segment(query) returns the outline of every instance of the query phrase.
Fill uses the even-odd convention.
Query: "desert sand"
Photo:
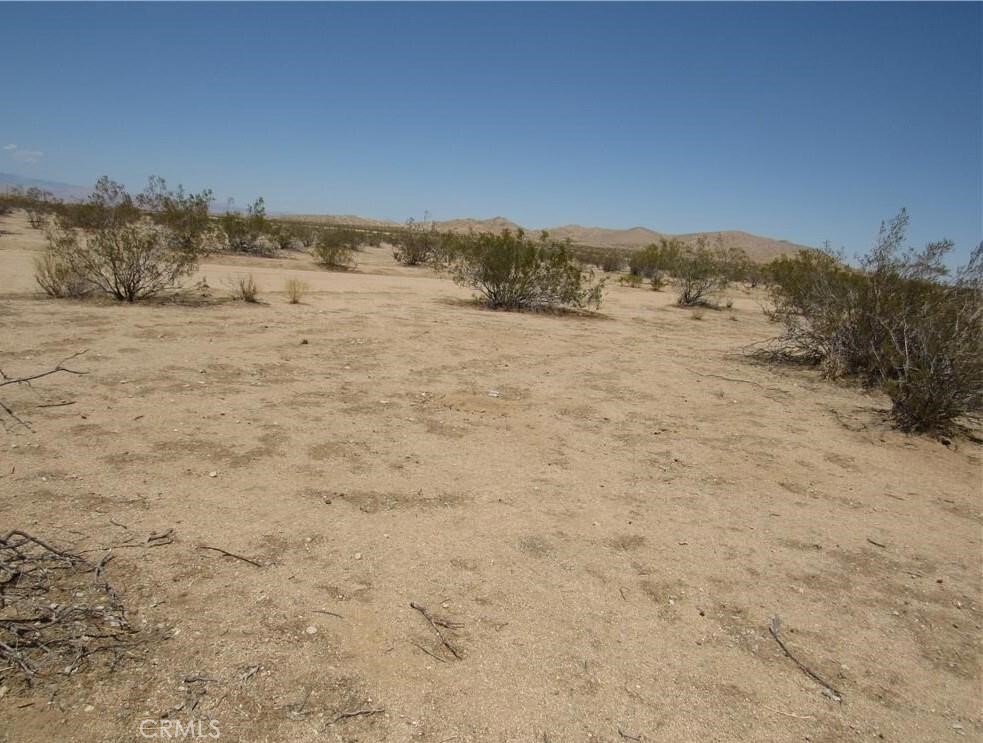
[[[82,349],[72,365],[87,375],[52,374],[29,387],[4,387],[2,398],[32,429],[5,419],[0,436],[0,524],[98,558],[116,544],[106,570],[142,639],[112,671],[100,664],[29,689],[9,679],[0,701],[0,742],[135,741],[159,735],[158,719],[215,721],[224,741],[422,741],[434,743],[609,741],[944,741],[983,737],[981,710],[981,449],[974,441],[902,435],[885,422],[886,397],[820,379],[814,370],[757,366],[740,349],[775,333],[760,309],[765,296],[732,290],[733,309],[694,315],[673,306],[674,293],[610,285],[597,316],[500,313],[476,307],[469,292],[427,269],[399,267],[384,247],[363,251],[351,273],[321,271],[301,252],[269,260],[213,254],[200,266],[208,297],[134,305],[46,299],[33,284],[31,262],[44,240],[17,214],[0,223],[0,369],[13,376],[37,372]],[[263,291],[259,305],[223,300],[227,278],[251,272]],[[790,653],[842,694],[838,703],[784,653],[768,630],[777,614]],[[300,305],[288,304],[281,290],[287,277],[302,278],[311,288]],[[173,543],[148,546],[147,536],[170,529]]]

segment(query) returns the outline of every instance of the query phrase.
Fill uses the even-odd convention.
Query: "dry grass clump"
[[[259,303],[259,289],[251,273],[231,278],[228,282],[229,287],[235,300],[243,301],[249,303]]]
[[[284,291],[290,304],[299,304],[310,287],[307,283],[295,278],[288,278],[284,284]]]

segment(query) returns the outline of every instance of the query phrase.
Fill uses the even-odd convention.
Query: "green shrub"
[[[266,217],[265,200],[260,196],[254,203],[248,206],[245,214],[232,211],[225,212],[219,220],[219,226],[224,235],[229,250],[234,252],[268,256],[273,254],[275,249],[272,243],[265,239],[266,235],[270,232],[270,224]]]
[[[207,189],[199,193],[186,193],[180,184],[176,192],[168,190],[165,180],[158,176],[151,176],[144,191],[136,196],[136,204],[145,211],[153,222],[166,229],[174,249],[188,252],[201,252],[214,229],[209,212],[213,199],[212,192]]]
[[[404,265],[413,266],[434,263],[437,258],[445,241],[451,239],[449,235],[438,232],[432,223],[429,229],[409,219],[406,229],[396,234],[390,238],[393,244],[393,256],[396,261]]]
[[[475,234],[461,240],[450,260],[450,268],[456,283],[478,289],[488,307],[506,309],[533,309],[567,307],[580,308],[600,307],[604,281],[593,282],[593,272],[585,272],[571,254],[568,243],[550,240],[545,232],[538,240],[529,239],[522,230],[514,232],[506,230],[500,234]]]
[[[684,244],[676,239],[662,238],[659,242],[648,246],[632,254],[629,259],[629,269],[631,273],[650,279],[657,275],[674,272],[678,261],[685,248]]]
[[[828,376],[854,375],[867,384],[881,386],[892,400],[892,417],[900,429],[912,431],[945,430],[962,416],[976,417],[983,406],[983,243],[975,249],[968,265],[949,281],[943,259],[953,246],[950,241],[937,241],[918,251],[902,248],[909,219],[904,209],[896,218],[882,226],[876,245],[853,269],[829,252],[808,251],[772,262],[766,269],[773,305],[769,316],[783,325],[783,333],[764,350],[772,358],[804,360],[820,365]]]
[[[712,300],[715,295],[726,288],[730,284],[733,273],[732,256],[718,245],[714,248],[710,247],[707,239],[701,236],[695,246],[683,248],[676,256],[671,269],[678,282],[680,291],[677,302],[681,306],[715,306]]]
[[[317,263],[329,269],[342,270],[348,270],[356,264],[354,255],[360,244],[360,235],[356,230],[334,228],[322,230],[319,235],[317,242],[311,250],[313,257]]]

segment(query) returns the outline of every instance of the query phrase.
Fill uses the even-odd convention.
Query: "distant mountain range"
[[[737,247],[745,250],[751,259],[760,262],[767,262],[781,255],[794,253],[808,247],[784,240],[761,236],[736,230],[674,234],[660,232],[643,227],[620,229],[574,225],[566,225],[546,229],[551,236],[560,239],[570,239],[574,244],[586,246],[637,250],[665,238],[676,238],[687,244],[694,244],[699,237],[706,236],[712,245],[722,243],[725,248]],[[502,216],[483,220],[466,218],[435,222],[436,229],[457,232],[498,233],[506,229],[516,230],[522,227]],[[352,215],[285,215],[289,218],[326,224],[374,227],[396,227],[400,224],[389,221],[365,218]]]
[[[18,188],[28,189],[34,187],[51,192],[56,198],[66,201],[80,201],[86,199],[91,192],[91,188],[64,183],[30,178],[7,173],[0,173],[0,192],[8,191]]]
[[[547,229],[552,237],[569,240],[578,245],[636,250],[665,238],[676,238],[688,244],[694,243],[701,235],[708,237],[712,245],[720,241],[726,248],[735,247],[744,249],[752,260],[766,262],[780,255],[793,253],[806,247],[784,240],[760,236],[741,231],[729,231],[676,234],[663,233],[643,227],[620,229],[574,225],[565,225]],[[50,192],[59,199],[70,201],[86,200],[92,188],[51,181],[28,178],[12,174],[0,173],[0,192],[17,187],[24,188],[36,187]],[[502,216],[488,219],[465,218],[434,222],[438,229],[447,231],[497,233],[505,229],[517,230],[521,226]],[[347,225],[382,228],[403,226],[400,223],[351,215],[293,215],[283,214],[285,218],[324,224]],[[225,206],[219,206],[217,211],[223,211]],[[215,205],[227,203],[217,200]]]

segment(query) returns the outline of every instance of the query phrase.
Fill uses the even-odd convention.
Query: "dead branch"
[[[262,564],[251,559],[234,553],[229,552],[223,549],[206,545],[198,545],[199,550],[200,549],[215,551],[238,560],[248,563],[258,568],[263,568]]]
[[[822,686],[824,689],[824,694],[837,702],[842,702],[842,694],[817,674],[802,663],[791,653],[780,637],[781,619],[776,615],[772,619],[769,626],[769,631],[787,657],[791,660],[807,675]]]
[[[414,602],[410,602],[411,607],[422,614],[436,633],[444,647],[446,647],[457,660],[462,660],[462,657],[458,651],[448,640],[441,630],[441,626],[452,629],[456,627],[445,621],[439,622],[433,618],[426,608],[421,605]]]
[[[61,361],[54,367],[45,371],[21,377],[12,377],[6,374],[3,369],[0,369],[0,388],[9,385],[25,384],[29,386],[31,382],[60,372],[77,375],[83,375],[89,373],[68,368],[63,364],[87,352],[83,350],[69,356]],[[0,399],[0,407],[14,422],[32,431],[30,424],[21,418],[6,404]],[[57,405],[73,404],[70,402],[53,404],[38,405],[34,407],[53,407]]]

